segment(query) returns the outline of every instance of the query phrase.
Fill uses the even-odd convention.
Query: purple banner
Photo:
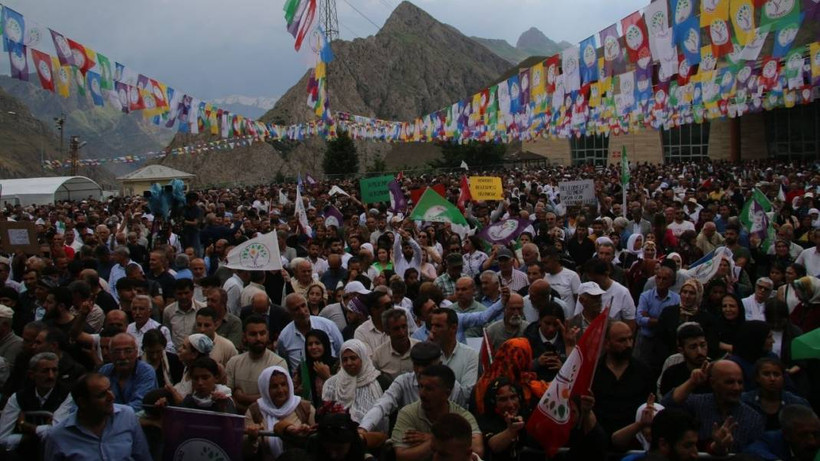
[[[483,229],[478,235],[481,238],[491,244],[496,244],[505,245],[519,236],[531,223],[529,220],[521,218],[507,218]]]
[[[244,431],[244,416],[172,407],[168,407],[164,409],[163,420],[163,433],[165,441],[163,459],[170,460],[193,459],[222,460],[242,459],[242,443]]]
[[[342,213],[334,206],[329,206],[324,209],[323,215],[324,214],[325,221],[324,222],[325,226],[335,226],[338,230],[342,227],[344,220]]]
[[[397,213],[405,213],[407,209],[407,200],[405,195],[400,186],[396,180],[392,180],[388,185],[389,192],[390,196],[390,208],[392,212]]]

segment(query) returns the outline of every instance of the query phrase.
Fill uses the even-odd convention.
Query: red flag
[[[777,84],[780,71],[780,59],[769,56],[764,59],[761,67],[762,69],[759,82],[762,87],[767,90],[774,88]]]
[[[636,11],[622,20],[621,23],[628,55],[630,62],[635,63],[641,62],[644,68],[651,60],[651,54],[648,41],[648,34],[645,20],[640,12]]]
[[[54,76],[53,73],[51,56],[47,54],[32,48],[31,51],[33,60],[41,85],[43,89],[55,92]]]
[[[585,331],[575,348],[564,363],[558,374],[542,397],[536,409],[528,420],[526,428],[528,433],[541,443],[550,458],[555,456],[559,449],[569,441],[570,432],[576,422],[570,407],[571,397],[589,394],[607,325],[609,308],[605,308],[593,321]]]
[[[709,32],[712,44],[712,51],[713,55],[716,59],[726,55],[733,51],[733,46],[731,38],[731,32],[727,21],[722,19],[716,19],[709,27]]]
[[[463,175],[461,180],[460,193],[457,202],[458,207],[462,212],[466,209],[467,203],[471,201],[472,199],[466,175]]]
[[[546,75],[546,93],[551,94],[555,92],[556,80],[559,74],[560,61],[561,55],[556,55],[547,59],[544,64],[544,71]]]
[[[128,85],[129,105],[129,111],[141,110],[145,109],[145,105],[140,89],[134,86]]]
[[[403,171],[400,171],[398,175],[396,177],[396,181],[399,182],[403,180]]]
[[[161,108],[167,108],[168,104],[165,92],[162,86],[157,81],[153,79],[149,79],[150,85],[150,90],[154,97],[156,103],[156,107]]]
[[[481,366],[484,371],[488,370],[492,364],[493,358],[494,353],[492,349],[492,344],[488,336],[486,327],[483,330],[483,339],[481,348],[480,353],[480,362]]]
[[[72,52],[73,64],[79,69],[83,76],[85,76],[86,72],[95,66],[95,62],[84,46],[70,39],[66,39]]]

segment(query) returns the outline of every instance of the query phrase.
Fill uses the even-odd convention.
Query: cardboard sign
[[[503,200],[503,190],[502,181],[500,177],[471,176],[469,179],[469,187],[472,198],[473,201],[496,200]]]
[[[39,254],[40,250],[38,242],[35,224],[31,222],[0,222],[0,248],[7,253],[22,252],[28,254]]]
[[[567,206],[596,205],[598,201],[595,194],[595,185],[593,180],[580,180],[576,181],[559,182],[559,189],[561,202]]]
[[[361,200],[363,204],[389,201],[390,199],[388,184],[395,178],[389,175],[371,178],[361,179],[360,184]]]
[[[419,200],[427,188],[417,188],[410,191],[410,197],[413,203],[417,205]],[[440,195],[446,199],[446,190],[444,184],[436,184],[430,187]]]

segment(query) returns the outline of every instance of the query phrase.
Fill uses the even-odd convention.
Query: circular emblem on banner
[[[127,92],[124,88],[120,88],[117,92],[119,100],[119,101],[122,106],[127,108],[129,105],[129,101]]]
[[[44,80],[49,82],[52,81],[52,74],[50,68],[46,62],[42,61],[38,63],[38,70],[40,75]]]
[[[228,461],[231,459],[224,450],[212,441],[205,439],[196,438],[187,440],[178,446],[174,454],[174,461],[200,460],[205,459],[211,461]]]
[[[627,44],[631,50],[636,50],[642,45],[644,40],[644,36],[642,30],[635,24],[631,24],[627,29],[625,36]]]
[[[67,42],[64,37],[55,34],[54,39],[55,44],[58,49],[58,53],[63,56],[71,56],[72,52]]]
[[[271,255],[266,246],[260,243],[252,243],[245,248],[239,255],[239,262],[242,267],[252,269],[257,269],[266,266],[270,261]]]
[[[729,32],[727,24],[724,20],[718,19],[711,24],[710,29],[710,34],[713,44],[716,45],[721,46],[729,42]]]
[[[583,50],[583,59],[584,63],[588,68],[596,64],[597,56],[595,48],[589,43]]]
[[[86,58],[84,54],[78,50],[74,49],[71,50],[72,53],[74,64],[77,68],[81,69],[85,66],[86,60]]]
[[[36,27],[31,27],[26,32],[26,37],[25,44],[29,46],[35,45],[39,43],[42,38],[42,33],[41,29]]]
[[[798,30],[798,28],[793,24],[787,26],[780,30],[777,34],[777,41],[780,46],[785,47],[789,45],[796,37]]]
[[[675,24],[679,24],[689,18],[692,12],[692,4],[691,0],[679,0],[676,6],[675,15]]]
[[[763,69],[763,76],[768,79],[774,79],[777,69],[777,62],[773,60],[769,60],[765,65]]]
[[[690,29],[687,36],[686,40],[684,41],[684,45],[689,52],[694,54],[699,52],[699,30],[695,29]]]
[[[650,19],[648,23],[651,31],[650,35],[654,36],[662,32],[668,28],[668,26],[665,11],[656,11]]]
[[[617,38],[611,35],[606,37],[604,44],[604,56],[606,61],[613,61],[619,57],[620,51],[620,47]]]
[[[516,219],[507,219],[501,226],[497,226],[491,227],[488,231],[488,235],[492,240],[497,241],[505,240],[513,234],[517,230],[519,223]]]
[[[12,66],[16,69],[21,71],[25,69],[27,64],[26,57],[25,53],[19,53],[15,51],[10,54]],[[21,46],[19,49],[21,52],[23,49]]]
[[[92,79],[91,84],[91,90],[93,93],[98,95],[101,94],[100,81],[97,79]]]
[[[23,43],[23,28],[16,18],[8,17],[5,23],[5,35],[8,40],[17,43]]]
[[[434,205],[425,211],[423,215],[423,220],[430,221],[434,221],[439,219],[439,216],[445,214],[447,211],[446,207],[439,205]]]
[[[742,4],[738,9],[735,15],[735,24],[742,30],[749,33],[752,29],[753,23],[753,12],[749,4]]]
[[[790,12],[791,12],[795,5],[795,0],[780,0],[776,1],[766,1],[764,8],[765,15],[772,19],[779,19],[785,16]]]

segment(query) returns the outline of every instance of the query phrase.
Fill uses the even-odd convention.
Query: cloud
[[[4,4],[30,18],[54,29],[142,73],[199,98],[210,99],[235,94],[254,96],[280,96],[306,72],[310,58],[293,51],[293,38],[286,32],[282,10],[283,0],[243,0],[232,2],[221,0],[199,0],[193,3],[168,0],[142,0],[135,2],[113,2],[109,0],[88,0],[69,2],[65,0],[4,0]],[[555,0],[415,0],[414,3],[442,22],[452,25],[467,35],[505,39],[514,45],[520,33],[534,26],[556,41],[565,40],[577,42],[647,5],[647,0],[574,0],[570,2]],[[399,2],[395,0],[337,0],[337,9],[342,39],[373,36],[378,30],[370,21],[381,27]],[[43,51],[54,54],[53,47],[49,44]]]

